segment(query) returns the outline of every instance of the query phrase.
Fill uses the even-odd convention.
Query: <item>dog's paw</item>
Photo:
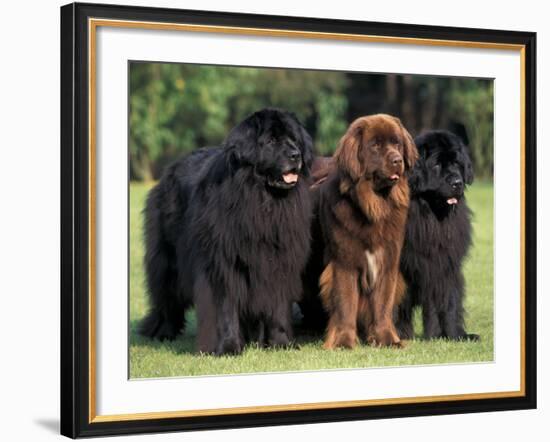
[[[268,335],[267,344],[268,347],[282,348],[289,347],[291,343],[291,339],[290,337],[291,333],[282,326],[274,326],[269,328],[267,334]]]
[[[340,348],[353,349],[357,344],[357,335],[355,331],[340,331],[334,333],[331,337],[326,339],[324,343],[323,348],[331,350],[331,349]]]
[[[367,338],[367,342],[372,346],[377,347],[390,347],[403,348],[404,345],[395,331],[392,327],[379,327],[381,328],[376,328],[371,332]]]
[[[464,335],[458,338],[458,340],[472,341],[476,342],[481,340],[480,335],[476,334],[469,333],[465,333]]]
[[[243,350],[243,346],[241,342],[237,339],[233,338],[229,338],[221,341],[217,347],[215,354],[216,356],[229,355],[236,355],[241,354]]]

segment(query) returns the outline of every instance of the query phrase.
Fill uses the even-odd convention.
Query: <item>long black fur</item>
[[[300,276],[309,254],[311,209],[308,181],[313,155],[311,138],[293,114],[275,109],[265,109],[251,115],[231,131],[221,147],[200,149],[178,160],[167,169],[156,187],[149,194],[145,210],[145,262],[150,309],[140,328],[142,335],[162,339],[173,339],[183,330],[186,310],[195,304],[197,316],[197,347],[200,352],[222,354],[239,354],[247,342],[256,341],[265,346],[286,346],[292,341],[291,314],[292,304],[301,294]],[[298,181],[293,187],[281,178],[289,170],[299,175]]]
[[[474,177],[472,165],[468,150],[459,137],[447,131],[430,131],[416,138],[415,142],[420,156],[409,179],[411,197],[404,245],[401,256],[401,270],[407,285],[407,292],[397,312],[396,325],[402,340],[415,337],[412,323],[413,309],[417,306],[421,306],[425,338],[479,339],[478,335],[466,333],[464,329],[464,279],[462,271],[462,264],[471,244],[471,214],[464,196],[464,188],[472,182]],[[453,197],[457,200],[457,204],[449,204]]]

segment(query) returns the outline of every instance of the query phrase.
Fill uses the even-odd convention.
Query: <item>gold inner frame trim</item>
[[[466,394],[461,395],[449,395],[402,398],[381,399],[346,401],[276,405],[267,406],[245,407],[180,411],[156,412],[112,415],[96,416],[91,422],[101,422],[124,421],[169,418],[244,414],[254,412],[273,412],[307,410],[320,410],[330,408],[357,407],[381,405],[410,404],[417,404],[430,402],[453,401],[471,399],[474,395]],[[517,397],[522,396],[521,392],[511,392],[483,393],[475,395],[475,399],[486,399]]]
[[[492,49],[505,50],[521,50],[524,45],[503,43],[464,41],[420,38],[383,36],[339,33],[304,31],[226,26],[168,23],[106,19],[95,19],[91,18],[89,23],[94,27],[98,26],[155,30],[161,30],[228,34],[283,37],[365,42],[378,43],[389,43],[408,44],[428,46],[437,46]]]
[[[500,43],[367,35],[239,27],[101,19],[89,18],[88,23],[88,37],[89,135],[89,262],[89,403],[88,421],[92,423],[223,415],[233,415],[259,412],[263,413],[304,410],[318,410],[332,408],[357,407],[451,401],[508,398],[525,396],[525,203],[525,99],[525,45]],[[96,32],[98,26],[109,27],[243,35],[349,41],[377,43],[488,49],[518,51],[520,55],[520,106],[520,159],[521,175],[520,192],[521,196],[520,257],[520,390],[503,392],[471,393],[464,394],[378,399],[242,407],[105,415],[96,415],[96,204]]]

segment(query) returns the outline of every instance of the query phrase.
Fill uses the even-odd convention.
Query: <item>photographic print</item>
[[[227,374],[493,361],[493,83],[492,79],[139,62],[129,62],[130,265],[130,378]],[[358,174],[375,183],[372,195],[359,196],[350,206],[354,211],[375,198],[389,201],[409,186],[410,202],[374,226],[384,232],[365,231],[358,244],[345,245],[351,225],[341,233],[332,223],[373,223],[371,212],[342,212],[341,219],[327,220],[323,212],[341,206],[348,192],[332,196],[325,180],[335,174],[355,185],[359,178],[348,171],[366,162]],[[360,145],[385,136],[385,126],[394,124],[388,139],[380,139],[380,155],[401,155],[405,167],[387,172],[372,169],[378,158],[359,158],[363,153],[346,150],[371,148],[353,145],[357,131]],[[323,301],[319,279],[337,267],[357,267],[357,273],[333,277],[359,280],[355,295],[350,287],[323,287],[331,298]],[[377,336],[366,321],[371,309],[392,309],[387,326],[392,336]],[[346,322],[355,322],[350,331],[335,331],[346,327],[339,323],[327,329],[331,315],[335,317],[351,303],[366,303]],[[357,247],[362,250],[356,263],[335,262],[324,256],[331,247],[349,260]],[[400,268],[391,274],[391,264],[368,257],[394,253]],[[352,156],[341,171],[329,171],[334,157]],[[238,307],[218,306],[232,296]],[[399,288],[378,287],[399,279]],[[236,308],[233,325],[225,308]],[[398,289],[399,294],[376,293]]]
[[[70,437],[291,424],[535,408],[536,404],[536,252],[535,33],[88,4],[70,4],[61,9],[61,433]]]

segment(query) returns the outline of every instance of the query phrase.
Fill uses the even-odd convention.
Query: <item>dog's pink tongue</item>
[[[458,203],[457,199],[455,198],[451,198],[447,200],[447,203],[450,205],[454,205]]]
[[[289,184],[294,183],[296,183],[298,180],[298,175],[294,173],[290,173],[290,172],[282,175],[284,181]]]

